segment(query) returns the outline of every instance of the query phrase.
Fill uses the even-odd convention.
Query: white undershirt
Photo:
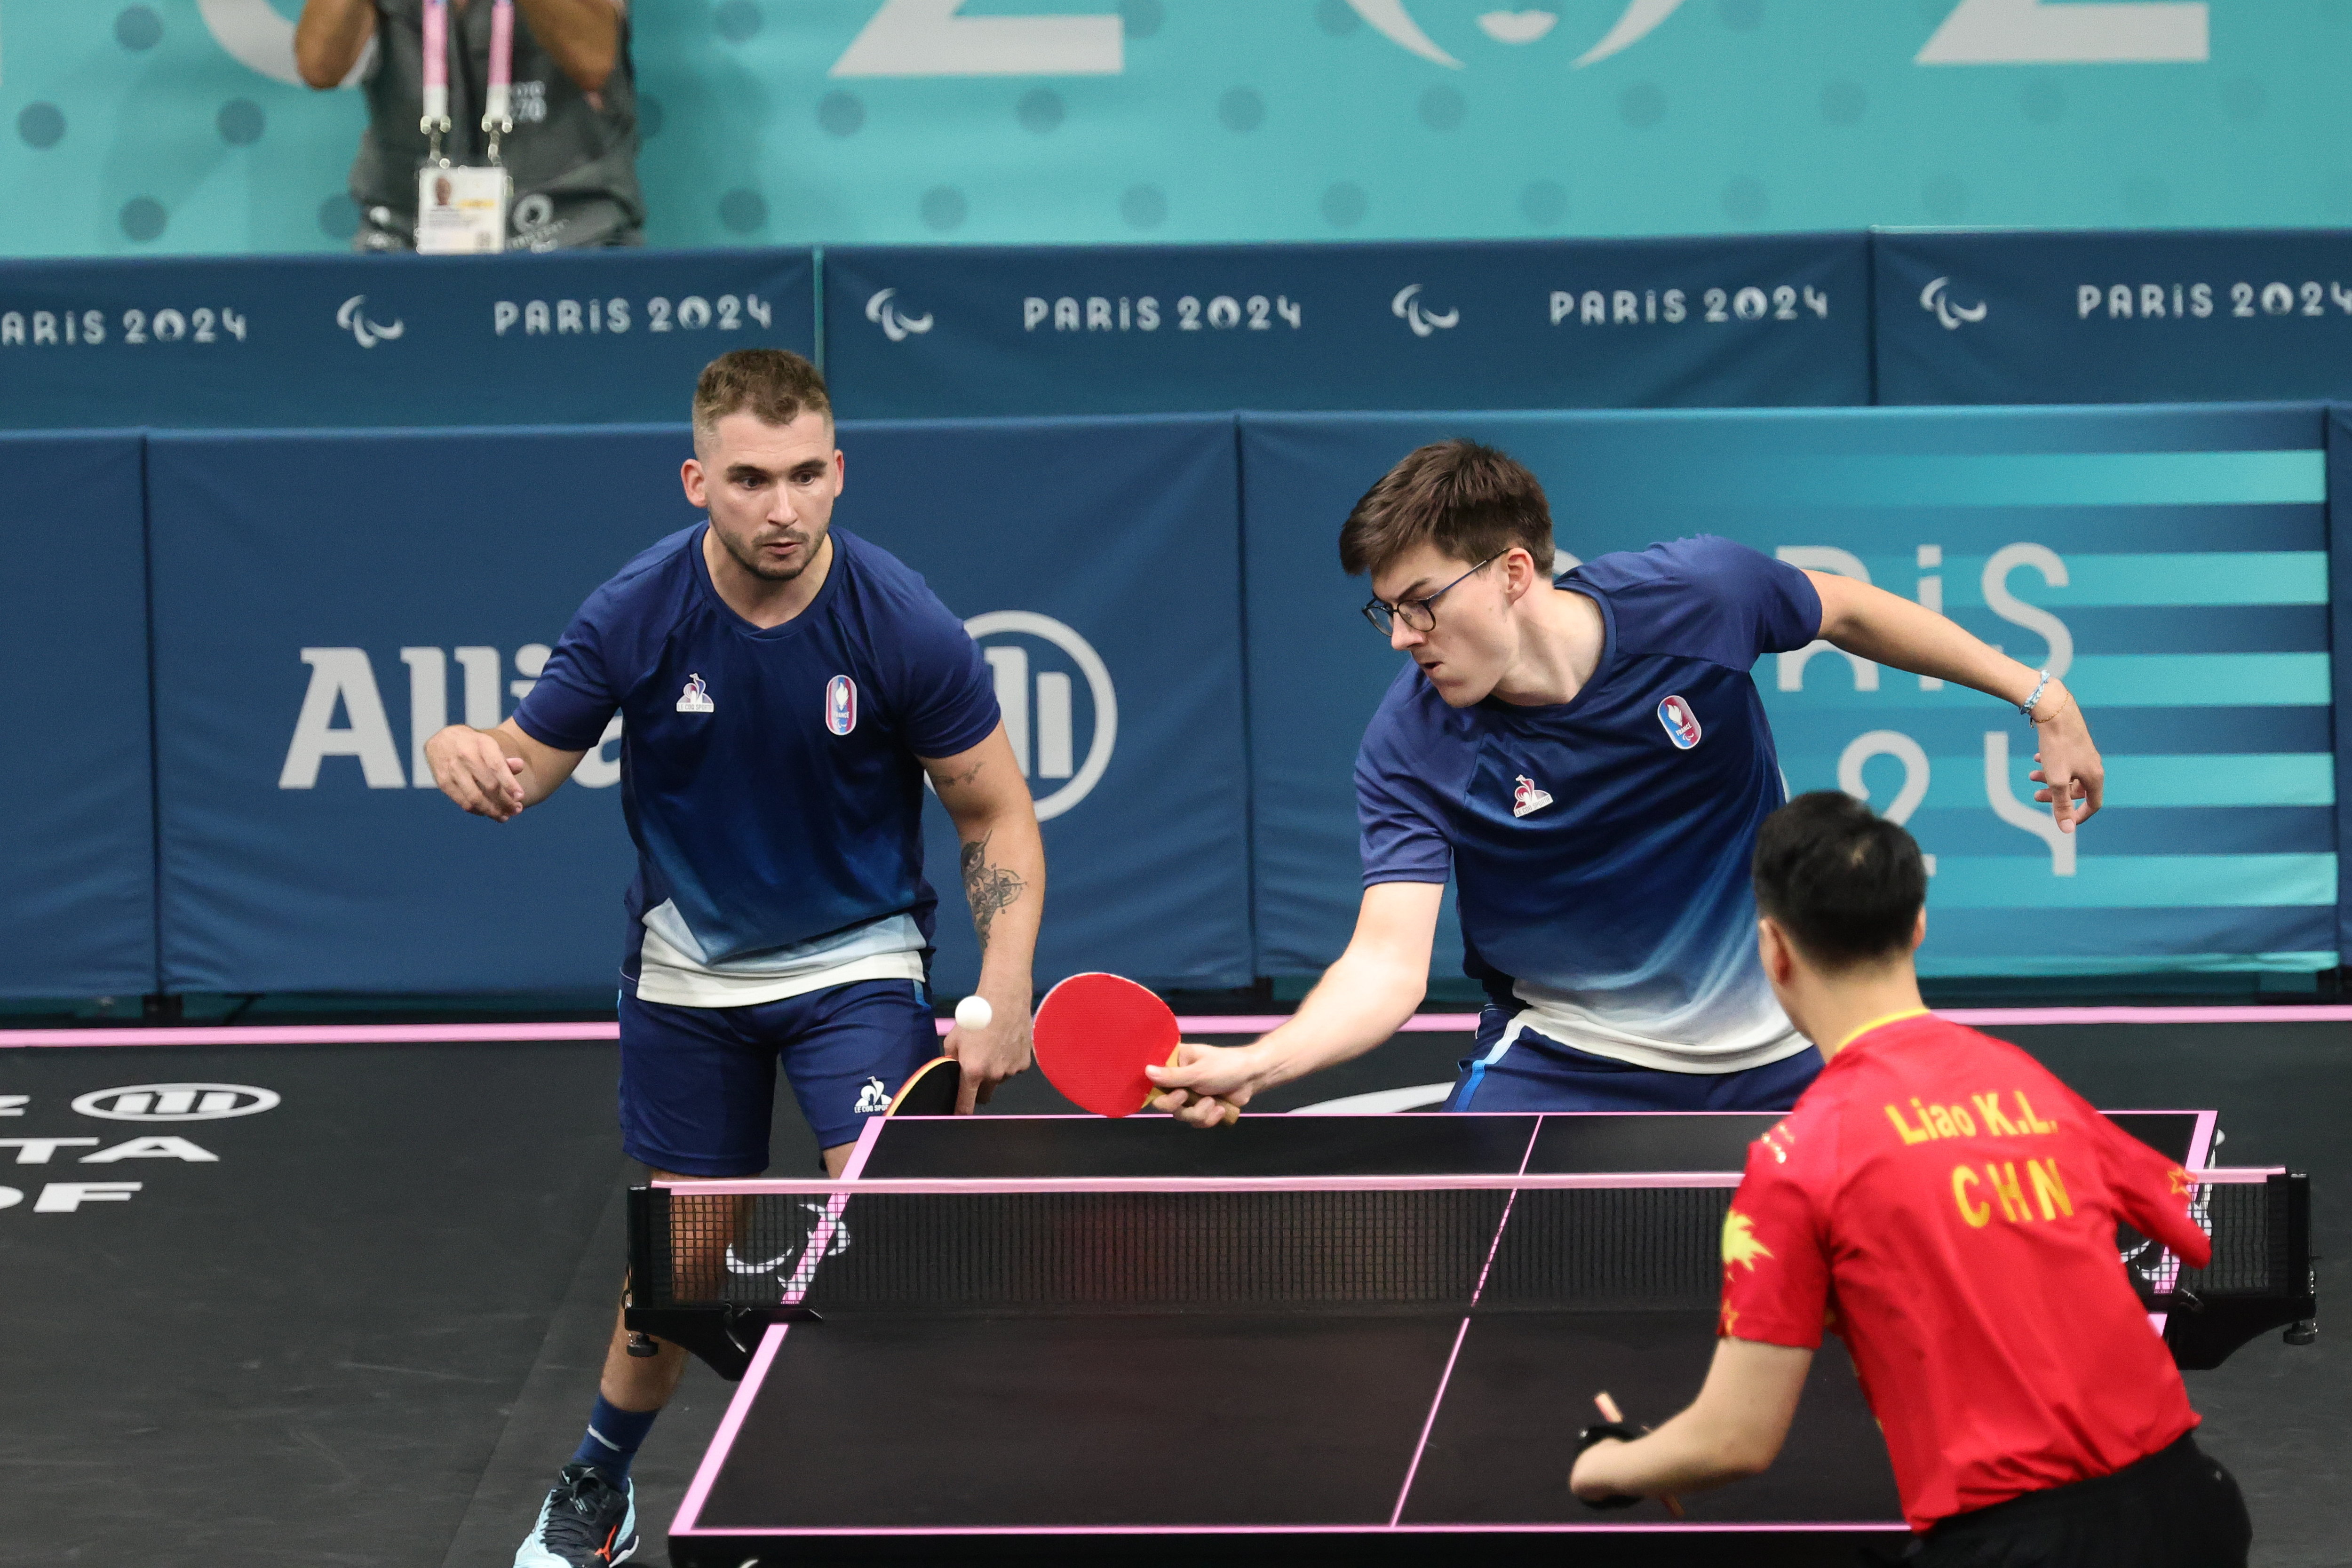
[[[641,1001],[691,1007],[719,1008],[753,1005],[856,982],[880,979],[925,980],[920,931],[909,915],[893,916],[798,945],[713,963],[699,956],[699,946],[670,901],[646,914],[636,994]]]

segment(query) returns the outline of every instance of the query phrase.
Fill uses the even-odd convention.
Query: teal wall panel
[[[649,118],[643,163],[654,244],[1223,242],[1687,234],[1910,225],[2316,226],[2352,220],[2351,8],[2322,0],[2130,5],[1969,0],[1559,0],[1507,11],[1486,0],[636,0],[635,55]],[[0,210],[0,255],[334,249],[350,229],[341,181],[362,112],[355,92],[313,93],[291,81],[289,0],[0,0],[0,188],[37,195]]]

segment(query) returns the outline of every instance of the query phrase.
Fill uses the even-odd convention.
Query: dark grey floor
[[[503,1568],[585,1417],[617,1290],[625,1170],[612,1126],[613,1058],[607,1046],[510,1046],[0,1050],[0,1138],[182,1136],[217,1161],[148,1158],[79,1165],[90,1146],[59,1148],[45,1168],[0,1161],[0,1184],[26,1195],[0,1212],[0,1563],[328,1564],[359,1568]],[[2352,1351],[2327,1318],[2352,1281],[2352,1026],[2310,1026],[2053,1028],[2008,1031],[2098,1103],[2116,1108],[2219,1107],[2227,1163],[2292,1163],[2313,1173],[2324,1300],[2320,1343],[2293,1350],[2266,1335],[2215,1372],[2189,1374],[2208,1443],[2247,1489],[2263,1568],[2352,1566]],[[637,1462],[649,1564],[731,1387],[696,1366]],[[70,1109],[75,1095],[131,1084],[202,1081],[266,1086],[284,1100],[264,1115],[171,1127],[96,1121]],[[1449,1077],[1461,1037],[1406,1036],[1360,1062],[1270,1096],[1262,1110]],[[68,1215],[33,1212],[47,1182],[142,1181],[141,1193]],[[788,1110],[777,1121],[776,1170],[812,1169],[814,1148]],[[999,1111],[1065,1109],[1033,1074],[999,1095]]]
[[[604,1205],[615,1176],[610,1051],[575,1046],[20,1049],[0,1051],[0,1137],[97,1137],[100,1151],[142,1134],[177,1136],[213,1161],[142,1157],[91,1166],[79,1144],[28,1165],[0,1150],[0,1184],[24,1195],[0,1216],[0,1562],[33,1563],[404,1565],[436,1563],[474,1493]],[[73,1110],[76,1096],[107,1088],[190,1081],[259,1087],[281,1095],[279,1107],[258,1115],[169,1125],[100,1121]],[[68,1213],[36,1212],[51,1183],[138,1181],[142,1191]]]
[[[2231,1468],[2244,1491],[2256,1529],[2252,1562],[2263,1568],[2345,1568],[2352,1563],[2352,1025],[2074,1026],[1995,1031],[2028,1048],[2096,1105],[2112,1109],[2217,1108],[2225,1142],[2214,1160],[2227,1165],[2282,1164],[2309,1172],[2313,1181],[2314,1250],[2318,1254],[2321,1339],[2315,1346],[2287,1347],[2273,1333],[2248,1344],[2219,1369],[2185,1374],[2192,1403],[2205,1418],[2199,1442]]]

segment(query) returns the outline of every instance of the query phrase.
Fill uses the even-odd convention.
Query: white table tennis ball
[[[966,996],[959,1002],[954,1011],[954,1020],[959,1026],[971,1030],[986,1029],[992,1021],[992,1008],[986,999],[976,994]]]

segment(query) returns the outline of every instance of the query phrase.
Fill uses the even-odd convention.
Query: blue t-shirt
[[[835,527],[830,573],[813,602],[790,622],[762,630],[740,617],[717,595],[702,555],[703,523],[650,547],[586,600],[513,718],[525,733],[561,751],[595,747],[616,709],[624,718],[621,764],[625,814],[640,861],[630,892],[630,974],[648,913],[666,938],[697,962],[716,965],[885,921],[912,921],[929,942],[937,897],[922,877],[923,757],[953,756],[987,738],[1000,720],[992,682],[977,647],[921,577],[885,551]]]
[[[1757,828],[1785,798],[1771,735],[1749,669],[1761,654],[1799,648],[1816,637],[1822,606],[1803,573],[1726,539],[1704,536],[1596,558],[1559,579],[1558,589],[1583,593],[1600,606],[1606,640],[1592,676],[1568,703],[1522,708],[1491,698],[1465,710],[1450,708],[1409,661],[1368,726],[1356,768],[1364,882],[1441,881],[1454,874],[1467,971],[1508,1011],[1533,1008],[1532,1028],[1597,1054],[1680,1070],[1732,1070],[1803,1048],[1773,1003],[1757,956],[1750,869]]]

